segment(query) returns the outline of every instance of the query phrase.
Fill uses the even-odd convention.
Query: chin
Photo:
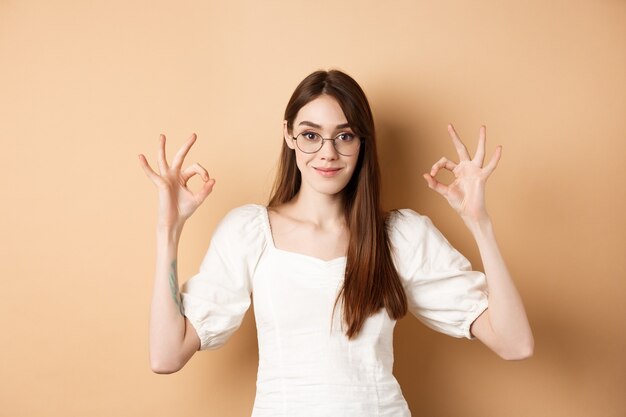
[[[342,193],[346,186],[347,182],[344,184],[321,184],[323,185],[317,184],[311,187],[312,189],[321,194],[330,196],[334,196]]]
[[[310,167],[309,170],[305,170],[306,175],[302,175],[302,185],[305,186],[315,192],[321,194],[328,196],[335,196],[342,193],[349,182],[353,170],[346,170],[333,177],[322,177],[314,168]]]

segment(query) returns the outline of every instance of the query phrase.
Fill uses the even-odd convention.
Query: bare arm
[[[177,256],[180,237],[185,222],[212,191],[215,180],[210,178],[206,170],[196,163],[181,171],[183,160],[196,139],[194,133],[184,146],[180,148],[174,158],[171,166],[168,165],[165,154],[165,135],[160,136],[158,163],[160,175],[154,172],[143,155],[139,154],[139,160],[146,174],[157,187],[159,194],[159,206],[157,232],[157,247],[156,266],[150,320],[150,362],[152,370],[157,373],[172,373],[180,370],[200,346],[200,340],[195,330],[184,315],[179,290],[177,271]],[[205,185],[196,193],[192,193],[187,187],[188,180],[195,174],[202,176]]]
[[[157,229],[157,250],[156,269],[152,299],[150,321],[150,362],[152,370],[157,373],[171,373],[180,370],[200,347],[200,340],[195,330],[184,315],[179,289],[177,273],[177,254],[180,235],[179,231],[173,228],[162,227]]]
[[[498,147],[488,164],[483,166],[485,153],[486,131],[485,125],[480,127],[479,142],[474,158],[470,158],[468,151],[450,123],[448,130],[459,156],[459,164],[444,158],[439,160],[424,177],[430,188],[441,194],[459,214],[476,239],[484,266],[489,293],[489,307],[474,322],[471,327],[471,332],[488,347],[505,359],[523,359],[533,355],[534,341],[532,333],[521,298],[507,269],[496,240],[492,223],[485,206],[485,184],[487,179],[495,169],[500,158],[502,148]],[[436,180],[435,176],[440,169],[446,169],[454,173],[456,179],[448,186]]]
[[[477,242],[483,263],[489,291],[488,302],[489,308],[475,320],[471,327],[471,332],[487,346],[504,359],[513,360],[525,359],[531,356],[534,348],[534,340],[522,301],[498,247],[491,221],[487,219],[481,222],[475,222],[468,225]]]

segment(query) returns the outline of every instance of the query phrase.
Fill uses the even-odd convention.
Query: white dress
[[[345,335],[340,318],[343,306],[338,302],[331,329],[331,312],[344,276],[346,256],[328,261],[279,249],[274,247],[267,210],[264,206],[251,204],[231,210],[217,226],[199,272],[184,283],[181,292],[185,315],[196,330],[201,341],[201,350],[215,349],[223,345],[239,327],[253,296],[259,349],[259,361],[253,417],[407,417],[411,415],[398,383],[393,375],[393,332],[396,321],[391,319],[384,308],[367,319],[358,337],[350,341]],[[454,337],[474,338],[469,331],[470,324],[487,308],[486,280],[482,272],[472,271],[469,261],[453,248],[427,217],[408,209],[393,213],[388,225],[395,263],[406,292],[410,312],[431,328]]]

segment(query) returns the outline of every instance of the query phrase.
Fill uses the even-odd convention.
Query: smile
[[[341,169],[342,168],[314,168],[319,174],[325,177],[331,177],[337,174]]]

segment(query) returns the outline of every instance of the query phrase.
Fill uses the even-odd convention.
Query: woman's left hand
[[[471,159],[467,149],[456,133],[453,126],[449,123],[448,131],[452,139],[460,160],[458,164],[443,157],[433,165],[431,171],[423,176],[427,182],[429,187],[444,196],[453,208],[457,211],[464,221],[474,222],[483,220],[488,218],[485,202],[485,183],[490,174],[494,171],[501,156],[502,146],[497,147],[494,154],[487,165],[483,167],[485,153],[486,127],[480,126],[478,147],[473,159]],[[448,185],[441,183],[434,178],[438,171],[443,168],[451,171],[455,177],[454,181]]]

